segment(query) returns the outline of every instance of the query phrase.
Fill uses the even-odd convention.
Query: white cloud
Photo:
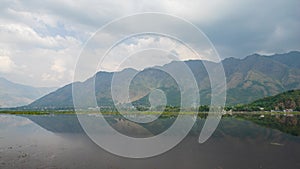
[[[5,128],[14,127],[21,127],[32,124],[34,123],[28,119],[23,117],[15,116],[1,115],[0,118],[0,124],[5,124],[4,127],[5,127],[4,129],[2,125],[1,128],[2,129],[6,130],[5,129]]]
[[[8,73],[12,71],[14,71],[12,70],[16,67],[14,63],[10,58],[9,56],[1,56],[0,54],[0,72]]]
[[[64,60],[60,58],[56,58],[58,59],[55,59],[51,66],[51,72],[47,73],[43,73],[41,76],[43,81],[50,82],[48,81],[55,82],[59,82],[63,79],[71,80],[70,78],[72,77],[71,70],[67,70],[67,66]]]
[[[56,59],[51,67],[51,71],[52,70],[59,73],[64,73],[66,70],[64,61],[61,59]]]
[[[64,84],[69,83],[72,81],[69,71],[73,70],[74,65],[79,52],[80,51],[82,42],[74,37],[70,36],[52,35],[43,35],[38,33],[31,27],[17,23],[12,24],[0,24],[0,48],[4,49],[9,52],[9,57],[6,55],[1,56],[0,70],[1,74],[0,75],[8,78],[16,82],[28,84],[36,86],[60,86]]]
[[[0,24],[0,36],[2,37],[1,42],[3,44],[14,46],[19,48],[18,49],[42,48],[55,49],[62,49],[67,47],[71,45],[75,45],[81,43],[73,37],[68,36],[64,37],[60,36],[61,35],[51,36],[44,36],[40,35],[35,31],[31,28],[25,25],[17,24]]]
[[[209,60],[209,57],[205,57],[211,55],[211,53],[203,52],[203,55],[198,56],[186,46],[184,46],[188,44],[183,44],[174,39],[168,37],[164,37],[156,35],[141,35],[143,36],[133,37],[125,40],[118,44],[110,51],[102,62],[101,65],[102,70],[109,71],[121,70],[129,67],[140,70],[149,67],[157,65],[161,66],[170,62],[174,60],[185,60],[202,59]],[[207,51],[211,51],[208,48]]]

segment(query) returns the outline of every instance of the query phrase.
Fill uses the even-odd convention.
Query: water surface
[[[197,140],[204,121],[204,119],[198,119],[192,130],[188,135],[181,143],[171,150],[161,155],[155,157],[143,159],[130,159],[117,156],[105,151],[92,142],[84,133],[74,115],[36,115],[26,116],[0,115],[0,169],[23,168],[54,168],[87,169],[91,168],[112,169],[150,169],[161,168],[166,169],[170,168],[187,169],[192,168],[203,169],[221,169],[225,168],[232,169],[253,169],[258,168],[275,169],[290,168],[300,169],[300,137],[284,133],[278,130],[264,127],[256,124],[250,121],[239,120],[232,118],[223,118],[217,129],[211,138],[203,144],[199,144]],[[170,118],[164,118],[155,123],[147,125],[137,125],[115,116],[110,116],[107,119],[114,128],[126,134],[136,137],[150,137],[161,132],[170,126],[174,120]]]

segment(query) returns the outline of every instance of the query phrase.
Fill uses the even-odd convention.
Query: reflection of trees
[[[300,136],[300,116],[298,115],[294,115],[290,114],[286,115],[264,115],[264,117],[263,117],[258,114],[247,115],[245,114],[238,114],[240,115],[235,115],[236,117],[254,122],[255,123],[262,126],[280,130],[281,131],[285,133],[292,134],[290,135]]]

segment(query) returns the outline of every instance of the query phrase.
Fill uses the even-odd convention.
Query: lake
[[[209,140],[202,144],[198,144],[198,138],[205,119],[198,119],[193,128],[185,139],[172,149],[160,155],[154,157],[142,159],[133,159],[120,157],[112,154],[104,150],[98,146],[85,135],[77,120],[75,115],[0,115],[0,169],[10,169],[14,168],[23,169],[29,169],[33,168],[40,169],[46,168],[55,169],[63,169],[67,168],[74,169],[87,169],[91,168],[112,169],[177,169],[228,169],[261,169],[281,169],[285,168],[290,169],[300,169],[300,137],[282,132],[276,129],[268,128],[246,120],[240,120],[228,117],[222,119],[217,129]],[[157,123],[153,124],[136,126],[128,123],[116,116],[111,116],[106,118],[112,126],[118,130],[134,137],[148,137],[160,133],[175,121],[171,118],[165,118],[159,119]],[[124,129],[122,125],[131,125],[130,129]]]

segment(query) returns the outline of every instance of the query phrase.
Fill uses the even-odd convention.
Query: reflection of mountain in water
[[[248,119],[250,121],[242,120],[237,120],[233,118],[223,118],[220,123],[217,129],[213,134],[213,138],[232,138],[256,140],[262,139],[281,140],[282,142],[282,138],[298,138],[291,135],[284,134],[280,131],[286,131],[284,130],[278,131],[270,128],[276,128],[277,125],[267,126],[263,123],[259,123],[255,124]],[[123,117],[114,115],[109,115],[111,116],[106,116],[106,120],[113,128],[122,133],[129,136],[134,137],[150,137],[161,133],[170,127],[174,123],[175,118],[160,118],[154,122],[142,124],[137,123],[127,120]],[[78,120],[76,115],[46,115],[48,116],[40,115],[26,115],[22,117],[26,117],[43,128],[49,131],[56,133],[83,133],[83,130]],[[204,123],[206,119],[198,119],[189,134],[191,135],[198,136],[200,133]],[[100,125],[95,125],[98,127]]]
[[[84,132],[76,115],[22,115],[22,117],[25,117],[29,119],[43,128],[49,131],[56,133],[84,133]],[[120,116],[107,116],[106,119],[109,124],[118,131],[126,135],[134,137],[148,137],[154,135],[150,131],[137,123],[132,122],[123,118]],[[97,122],[96,116],[94,117],[90,115],[85,115],[92,120],[91,121],[91,122],[96,124]],[[97,126],[99,125],[94,125]]]
[[[0,124],[0,146],[0,168],[72,168],[76,169],[87,168],[125,168],[138,169],[143,168],[147,169],[160,168],[168,169],[181,168],[197,169],[200,168],[267,168],[280,169],[285,168],[294,169],[299,169],[300,138],[268,128],[260,126],[250,121],[236,119],[231,117],[222,119],[217,129],[209,140],[203,144],[199,144],[197,141],[205,119],[198,119],[194,127],[187,137],[179,144],[169,151],[156,157],[144,159],[135,159],[123,158],[114,155],[106,151],[94,144],[91,140],[78,130],[79,124],[75,115],[23,116],[24,118],[19,118],[13,115],[3,115]],[[108,121],[118,129],[123,130],[124,126],[130,125],[134,130],[127,131],[136,132],[135,130],[157,132],[159,128],[163,128],[172,125],[172,118],[161,118],[155,123],[142,125],[143,128],[123,119],[118,116],[109,116]],[[29,122],[25,118],[32,119],[33,123]],[[38,125],[47,130],[41,129]],[[54,134],[50,132],[59,133]]]
[[[84,131],[83,130],[78,120],[76,115],[22,115],[22,117],[25,117],[29,119],[43,128],[49,131],[56,133],[81,133]]]

